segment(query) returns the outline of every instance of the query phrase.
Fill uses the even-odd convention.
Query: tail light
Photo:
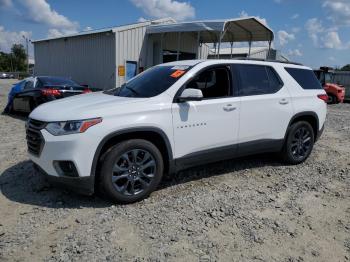
[[[317,95],[317,97],[327,103],[329,98],[328,99],[328,95],[326,94],[321,94]]]
[[[59,90],[50,88],[45,88],[41,90],[41,91],[44,96],[60,96],[61,94],[61,92]]]
[[[83,92],[83,94],[89,93],[93,92],[91,90],[87,88],[88,89],[84,89]]]

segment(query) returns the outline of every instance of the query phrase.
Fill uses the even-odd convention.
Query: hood
[[[61,99],[60,99],[43,104],[38,107],[31,113],[29,117],[37,120],[49,122],[50,121],[57,121],[76,120],[107,116],[105,114],[112,114],[119,111],[117,107],[122,105],[141,102],[147,98],[137,98],[121,97],[105,94],[101,91],[96,93],[83,94]]]
[[[327,88],[340,89],[344,89],[344,86],[339,85],[332,83],[326,83],[325,86],[326,90]]]

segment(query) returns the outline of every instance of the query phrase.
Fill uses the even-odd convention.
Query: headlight
[[[60,122],[52,122],[47,124],[45,128],[51,134],[56,136],[72,134],[85,132],[90,127],[102,122],[102,118],[97,118],[93,119],[83,120],[79,120]]]

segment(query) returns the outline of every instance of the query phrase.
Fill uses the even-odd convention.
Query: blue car
[[[14,84],[10,91],[8,95],[8,102],[4,110],[5,113],[10,113],[12,111],[13,103],[14,98],[16,94],[20,93],[23,89],[26,82],[26,80],[23,80],[19,82],[15,84]]]
[[[30,77],[23,80],[14,85],[10,91],[8,97],[8,103],[4,110],[4,113],[21,112],[30,113],[34,108],[43,103],[70,96],[75,95],[92,92],[93,91],[100,91],[97,89],[92,89],[86,86],[81,85],[70,79],[61,77],[56,77],[38,76],[36,77]]]

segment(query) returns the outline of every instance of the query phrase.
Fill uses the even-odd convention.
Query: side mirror
[[[179,96],[177,100],[178,102],[195,101],[201,101],[203,98],[203,94],[201,90],[197,89],[187,88],[189,89],[184,89],[180,96]]]

